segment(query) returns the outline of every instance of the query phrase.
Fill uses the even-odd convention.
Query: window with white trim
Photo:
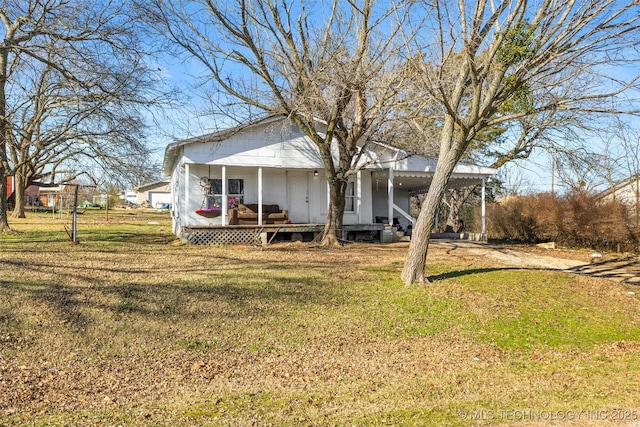
[[[355,212],[356,208],[356,199],[355,182],[350,180],[347,184],[345,195],[345,212]]]
[[[228,201],[228,208],[232,208],[236,205],[243,203],[244,195],[244,179],[228,179],[227,183]],[[207,207],[209,209],[222,206],[222,179],[210,179],[210,191],[207,197]]]

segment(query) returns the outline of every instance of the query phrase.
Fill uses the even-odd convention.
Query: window
[[[243,203],[244,195],[244,179],[228,179],[227,183],[228,201],[228,208],[231,208],[235,205]],[[222,207],[222,179],[209,179],[210,189],[207,195],[207,208],[210,209]]]
[[[355,212],[356,205],[355,200],[356,199],[355,194],[355,182],[349,181],[347,184],[345,195],[345,212]]]

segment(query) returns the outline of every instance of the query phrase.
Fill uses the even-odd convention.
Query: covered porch
[[[185,163],[182,176],[186,190],[182,201],[174,200],[174,206],[183,206],[182,211],[173,213],[183,218],[191,218],[178,232],[184,243],[201,244],[265,244],[272,241],[287,240],[311,241],[317,238],[323,230],[329,200],[327,181],[322,172],[315,169],[272,168],[259,166],[208,165]],[[411,197],[428,190],[433,174],[429,171],[403,170],[395,167],[363,169],[356,173],[349,184],[347,207],[345,213],[342,234],[343,240],[389,242],[398,240],[401,236],[396,234],[398,229],[406,231],[414,227],[416,218],[411,215]],[[456,188],[477,185],[481,186],[482,202],[482,229],[457,238],[468,238],[474,240],[484,240],[486,235],[485,198],[486,179],[494,170],[458,171],[451,178],[449,187]],[[233,206],[240,204],[252,204],[257,212],[254,224],[240,224],[231,222]],[[265,219],[264,210],[273,203],[288,213],[286,219],[275,224]],[[203,207],[208,207],[216,204],[214,215],[203,215]],[[457,236],[443,236],[451,239]]]
[[[399,170],[392,168],[374,170],[372,177],[373,211],[376,219],[383,219],[385,224],[392,225],[398,221],[402,229],[406,229],[415,227],[416,218],[412,216],[412,197],[427,193],[433,177],[433,172],[422,171]],[[473,165],[459,165],[457,173],[453,173],[446,188],[455,188],[459,189],[474,186],[480,186],[481,208],[481,229],[460,237],[475,240],[486,240],[486,185],[489,178],[495,170],[474,166],[475,171],[463,170],[468,169]],[[437,231],[439,219],[437,214],[435,220]],[[454,235],[442,237],[454,238]]]

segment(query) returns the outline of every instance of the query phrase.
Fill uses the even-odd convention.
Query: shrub
[[[574,247],[587,247],[601,250],[638,251],[638,242],[637,233],[629,216],[628,210],[623,203],[612,201],[604,201],[592,194],[581,192],[574,192],[561,197],[556,197],[547,193],[529,196],[504,198],[487,206],[487,235],[491,239],[536,243],[550,241],[554,241],[559,244]]]

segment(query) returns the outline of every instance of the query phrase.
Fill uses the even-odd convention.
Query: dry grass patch
[[[49,230],[34,231],[32,225],[14,224],[23,234],[0,237],[1,291],[0,310],[0,425],[344,425],[445,425],[510,424],[505,418],[469,419],[474,412],[516,409],[547,410],[637,410],[640,405],[640,302],[622,285],[604,280],[550,272],[507,268],[477,257],[453,256],[435,245],[430,253],[429,275],[435,280],[429,287],[406,287],[398,280],[406,245],[351,245],[331,252],[300,244],[273,245],[268,248],[184,246],[169,244],[167,217],[155,226],[139,214],[139,219],[104,225],[95,216],[80,223],[81,245],[70,245],[55,224],[48,224]]]

